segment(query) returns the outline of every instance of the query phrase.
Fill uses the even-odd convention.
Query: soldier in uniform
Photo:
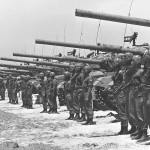
[[[87,121],[82,125],[92,125],[97,123],[95,122],[93,122],[93,114],[94,116],[93,111],[93,105],[92,96],[93,80],[91,76],[90,77],[90,73],[92,70],[90,66],[85,66],[85,75],[82,87],[83,89],[83,96],[85,108],[87,119]]]
[[[29,80],[31,79],[30,75],[27,75],[26,80],[27,84],[26,85],[26,92],[27,96],[26,94],[27,100],[27,108],[29,109],[33,109],[32,96],[33,86],[31,81]]]
[[[70,114],[69,118],[66,119],[68,120],[73,120],[74,119],[74,115],[75,113],[72,101],[71,96],[70,85],[70,81],[71,73],[69,72],[64,72],[64,87],[65,99],[67,103],[67,109],[69,110],[69,114]]]
[[[55,78],[55,74],[56,73],[52,72],[50,74],[51,81],[50,82],[50,89],[49,100],[48,104],[49,102],[49,107],[50,109],[49,113],[57,113],[57,103],[56,99],[57,93],[57,82]]]
[[[8,80],[7,81],[7,85],[6,86],[8,91],[9,103],[12,103],[12,81],[13,83],[12,75],[10,73]]]
[[[3,78],[0,77],[0,95],[2,100],[5,100],[5,86]]]
[[[47,113],[47,103],[46,94],[46,90],[44,78],[44,73],[40,73],[39,75],[40,79],[40,85],[39,90],[39,94],[41,97],[42,98],[43,110],[41,113]]]
[[[125,69],[122,65],[122,67],[120,66],[121,62],[121,61],[118,57],[115,61],[117,66],[118,66],[117,72],[115,76],[113,77],[114,81],[114,87],[115,91],[114,92],[114,96],[116,100],[117,104],[117,110],[119,118],[121,122],[121,129],[119,133],[118,133],[119,135],[126,134],[128,130],[128,120],[126,115],[125,106],[125,98],[123,90],[121,89],[123,85],[122,82],[123,84],[123,80]]]

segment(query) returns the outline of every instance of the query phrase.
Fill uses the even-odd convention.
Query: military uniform
[[[7,80],[7,87],[9,100],[9,103],[12,103],[12,87],[13,81],[12,77],[8,77],[10,78]]]
[[[0,95],[2,100],[5,100],[5,84],[3,78],[0,78]]]

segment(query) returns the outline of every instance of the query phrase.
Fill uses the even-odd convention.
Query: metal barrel
[[[17,62],[29,63],[41,65],[51,66],[60,67],[66,68],[70,67],[70,65],[64,64],[51,63],[51,62],[41,61],[39,62],[35,61],[23,60],[10,58],[2,57],[0,59],[3,60]]]
[[[0,67],[3,67],[14,68],[26,70],[51,70],[51,68],[40,67],[34,66],[28,66],[30,65],[24,66],[17,65],[7,64],[0,64]]]
[[[38,44],[52,45],[59,46],[69,47],[76,48],[85,49],[94,50],[98,50],[104,52],[122,53],[130,52],[131,53],[139,55],[137,54],[143,54],[145,51],[138,49],[139,50],[134,50],[131,48],[124,48],[121,46],[110,45],[104,44],[96,46],[97,45],[89,45],[83,44],[69,43],[65,42],[51,41],[37,39],[36,38],[35,43]]]
[[[0,71],[9,72],[24,73],[30,73],[30,71],[24,70],[20,70],[8,69],[0,69]]]
[[[150,20],[138,18],[133,17],[129,17],[117,15],[114,15],[105,13],[101,13],[97,12],[89,11],[77,9],[76,8],[75,15],[81,17],[85,17],[95,19],[110,21],[115,22],[130,24],[142,26],[150,27]]]
[[[66,57],[68,56],[60,57],[48,56],[44,55],[46,56],[42,55],[27,54],[17,53],[13,53],[13,56],[27,57],[32,58],[38,58],[51,59],[63,61],[64,61],[79,62],[93,64],[99,64],[103,63],[103,60],[91,59],[86,59],[74,57]]]

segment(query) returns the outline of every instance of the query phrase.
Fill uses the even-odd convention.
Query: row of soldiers
[[[119,133],[118,132],[119,135],[126,134],[130,134],[131,138],[137,140],[140,142],[144,141],[148,139],[147,132],[148,128],[150,125],[150,119],[149,115],[150,111],[150,55],[147,51],[144,55],[140,56],[141,55],[134,55],[133,57],[131,53],[128,57],[129,62],[125,64],[122,64],[120,59],[117,59],[116,62],[118,61],[115,66],[117,69],[115,76],[113,77],[114,83],[113,89],[115,100],[116,98],[117,104],[117,110],[121,124],[121,129]],[[132,129],[128,130],[128,126],[130,124],[131,128]]]

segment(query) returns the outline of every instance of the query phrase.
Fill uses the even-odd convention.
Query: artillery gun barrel
[[[30,71],[24,70],[20,70],[8,69],[0,69],[0,71],[9,72],[24,73],[30,73]]]
[[[16,65],[8,64],[0,64],[0,67],[3,67],[14,68],[26,70],[49,70],[52,68],[47,68],[34,66],[27,66],[29,65],[25,66]]]
[[[85,59],[74,57],[69,57],[63,56],[65,57],[59,57],[47,56],[41,55],[27,54],[17,53],[13,53],[13,56],[30,57],[28,58],[38,58],[51,59],[63,61],[64,61],[79,62],[93,64],[100,64],[104,62],[104,60],[90,59]]]
[[[90,11],[83,10],[77,9],[76,8],[75,15],[81,17],[85,17],[95,19],[110,21],[122,23],[137,25],[142,26],[150,27],[150,20],[138,18],[132,17],[127,17],[118,15],[114,15],[105,13],[101,13]]]
[[[29,63],[41,65],[52,66],[58,67],[69,68],[70,66],[71,65],[64,64],[60,64],[54,63],[43,61],[42,62],[40,61],[41,62],[33,61],[25,60],[15,59],[2,57],[0,59],[2,60],[11,61],[18,62]]]
[[[142,50],[134,50],[131,48],[124,48],[121,46],[107,45],[105,44],[97,46],[96,45],[92,45],[80,44],[72,43],[62,42],[54,41],[40,40],[38,39],[34,41],[36,42],[34,43],[39,44],[51,45],[60,46],[69,47],[76,48],[85,49],[94,50],[98,50],[104,52],[122,53],[130,52],[131,53],[139,55],[137,54],[142,54],[145,52]]]

